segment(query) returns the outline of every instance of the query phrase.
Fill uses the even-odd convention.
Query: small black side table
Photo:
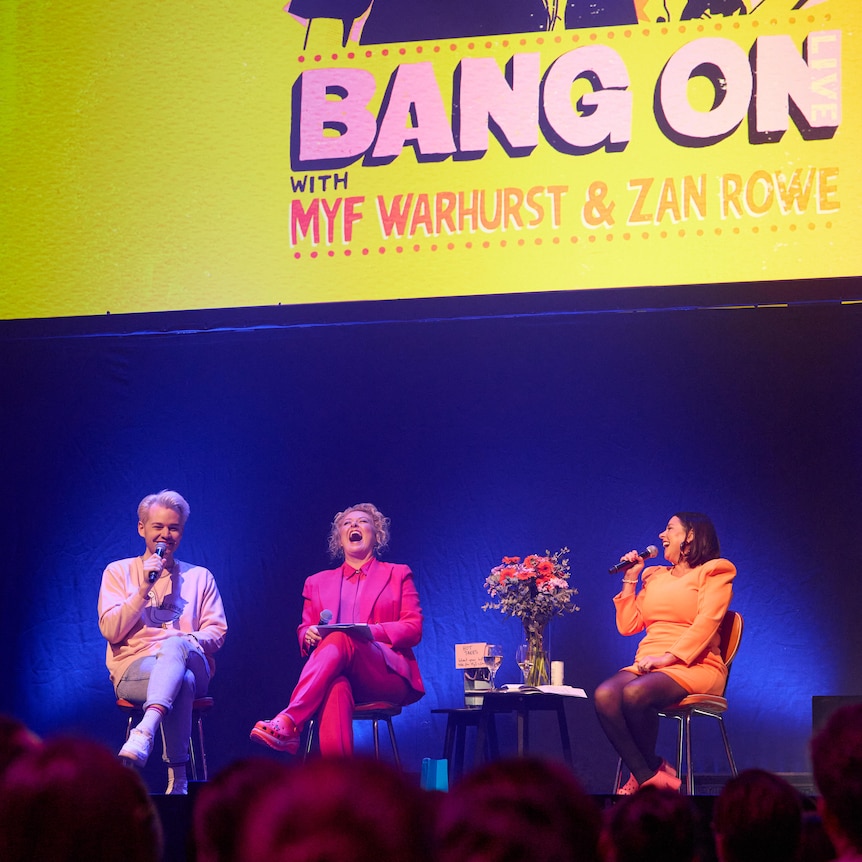
[[[482,762],[486,737],[490,738],[491,732],[496,745],[496,729],[494,722],[496,714],[501,713],[515,712],[517,716],[517,733],[518,755],[522,756],[529,751],[529,721],[530,713],[536,711],[551,711],[557,714],[560,737],[563,755],[569,766],[573,767],[572,753],[565,712],[566,695],[542,692],[513,692],[489,691],[484,693],[482,706],[478,709],[479,715],[476,744],[476,765]]]
[[[462,776],[464,769],[466,728],[471,727],[479,728],[482,706],[471,706],[473,707],[437,708],[431,710],[431,714],[443,714],[447,716],[447,722],[444,740],[443,756],[448,762],[450,782]],[[486,739],[490,758],[500,757],[495,722],[492,714],[487,724],[481,741],[484,748]],[[477,737],[477,747],[480,741]],[[480,759],[477,752],[477,761]]]

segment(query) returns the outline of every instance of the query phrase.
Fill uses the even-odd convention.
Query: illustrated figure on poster
[[[284,9],[305,28],[303,48],[307,47],[313,23],[316,19],[329,19],[341,22],[343,48],[350,42],[364,45],[500,35],[511,33],[547,32],[557,29],[583,29],[746,15],[764,7],[781,7],[781,12],[807,7],[829,0],[474,0],[468,3],[460,0],[319,0],[291,0]]]

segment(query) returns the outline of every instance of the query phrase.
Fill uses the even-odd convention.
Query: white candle
[[[564,662],[560,661],[551,661],[551,684],[555,686],[562,686],[564,683]]]

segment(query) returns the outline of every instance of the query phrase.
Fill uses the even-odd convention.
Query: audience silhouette
[[[597,862],[599,856],[600,812],[592,797],[588,796],[572,773],[561,765],[531,757],[494,761],[467,775],[439,800],[437,862],[533,862]]]
[[[496,760],[469,773],[446,792],[420,790],[416,779],[380,761],[349,757],[318,758],[292,765],[258,757],[235,760],[198,789],[193,803],[190,858],[198,862],[505,862],[703,862],[859,862],[862,858],[862,704],[837,710],[811,741],[812,772],[821,796],[807,800],[780,775],[761,769],[748,769],[728,781],[712,806],[714,843],[694,801],[675,792],[646,784],[602,811],[568,767],[532,756]],[[161,862],[165,847],[159,815],[138,773],[122,764],[105,745],[87,739],[61,736],[42,741],[16,718],[0,715],[0,858],[5,862],[32,860],[107,862]]]
[[[605,862],[693,862],[697,857],[699,816],[689,799],[672,790],[646,784],[631,795],[623,796],[608,812],[601,842]]]
[[[199,792],[195,801],[193,813],[193,841],[196,862],[233,862],[238,856],[238,840],[249,812],[255,806],[262,795],[283,778],[288,768],[285,764],[271,759],[256,757],[238,760],[218,772]]]
[[[713,824],[718,862],[792,862],[796,857],[800,846],[803,807],[801,795],[784,778],[762,769],[748,769],[728,781],[716,801],[713,814]]]
[[[21,721],[13,717],[5,715],[0,715],[0,778],[4,775],[8,768],[20,755],[38,748],[41,744],[41,740]]]
[[[125,862],[158,862],[162,851],[161,824],[145,785],[136,771],[121,764],[111,751],[101,744],[85,739],[58,737],[21,753],[9,766],[0,780],[0,858],[5,862],[30,862],[35,859],[56,862],[110,862],[121,859]]]
[[[837,860],[862,859],[862,703],[843,707],[835,711],[824,726],[813,738],[811,744],[811,757],[815,782],[819,790],[818,809],[825,829],[838,853]]]
[[[250,807],[239,834],[237,862],[415,862],[432,862],[430,807],[426,795],[401,772],[383,762],[349,757],[313,758],[287,768],[281,777],[268,784],[266,792],[258,795]]]

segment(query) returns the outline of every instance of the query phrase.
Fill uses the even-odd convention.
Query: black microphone
[[[168,546],[163,541],[156,544],[154,551],[156,555],[163,559]],[[148,574],[148,579],[150,583],[154,583],[158,579],[160,572],[150,571]]]
[[[636,561],[623,560],[608,569],[609,573],[612,574],[627,570],[637,564]],[[657,557],[658,551],[657,546],[651,545],[639,553],[639,558],[644,559]]]
[[[318,625],[328,625],[331,621],[333,616],[333,612],[331,610],[325,609],[321,611]]]

